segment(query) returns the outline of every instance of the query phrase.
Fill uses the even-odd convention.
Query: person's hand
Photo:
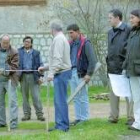
[[[39,67],[38,70],[39,73],[43,73],[45,71],[44,68],[45,67]]]
[[[122,73],[122,75],[126,75],[126,70],[123,70]]]
[[[48,82],[53,81],[53,77],[48,77],[47,80]]]
[[[38,79],[38,83],[40,86],[43,82],[43,77],[40,77],[39,81]]]
[[[90,80],[91,78],[89,75],[85,75],[84,79],[87,84]]]
[[[1,68],[0,71],[0,75],[4,74],[4,69]]]

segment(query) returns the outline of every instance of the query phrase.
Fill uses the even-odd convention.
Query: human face
[[[1,42],[1,46],[2,48],[7,50],[8,48],[9,50],[10,44],[10,39],[5,39],[3,38]]]
[[[120,22],[119,17],[115,17],[114,18],[113,13],[109,13],[108,15],[108,19],[111,26],[113,27],[117,27],[117,26],[119,23]]]
[[[30,49],[32,45],[31,40],[32,39],[25,39],[24,41],[24,45],[25,49]]]
[[[68,33],[69,37],[73,40],[76,40],[79,36],[79,31],[77,31],[69,30]]]
[[[134,15],[130,14],[130,20],[132,27],[136,27],[139,26],[140,20],[140,18]]]

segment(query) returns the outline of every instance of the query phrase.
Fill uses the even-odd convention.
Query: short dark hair
[[[112,13],[114,17],[119,17],[120,20],[122,20],[123,16],[122,17],[122,12],[118,9],[112,9],[114,10],[110,10],[109,13]]]
[[[79,31],[80,30],[78,25],[76,24],[72,24],[67,27],[67,31],[71,30],[75,31]]]
[[[31,40],[31,44],[33,44],[33,38],[29,36],[27,36],[23,39],[23,43],[26,39],[30,39]]]

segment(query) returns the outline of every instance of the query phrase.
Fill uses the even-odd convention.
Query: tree
[[[98,60],[102,63],[102,67],[99,72],[98,75],[103,84],[103,85],[107,85],[107,81],[106,66],[106,62],[105,60],[107,52],[107,32],[109,28],[107,16],[108,16],[108,11],[114,8],[119,8],[123,13],[125,22],[126,20],[127,22],[129,18],[128,18],[130,10],[135,8],[135,9],[140,7],[139,5],[140,1],[140,0],[132,0],[134,1],[126,0],[117,0],[119,1],[113,0],[55,0],[55,3],[53,3],[53,8],[56,14],[55,18],[56,17],[62,19],[62,20],[66,26],[67,25],[71,23],[76,23],[80,26],[81,30],[90,40],[94,47]],[[43,26],[47,20],[47,24],[48,23],[47,19],[43,24]]]

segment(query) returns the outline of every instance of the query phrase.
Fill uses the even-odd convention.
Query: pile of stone
[[[109,93],[100,93],[102,94],[97,94],[90,97],[91,98],[97,100],[109,100]]]

